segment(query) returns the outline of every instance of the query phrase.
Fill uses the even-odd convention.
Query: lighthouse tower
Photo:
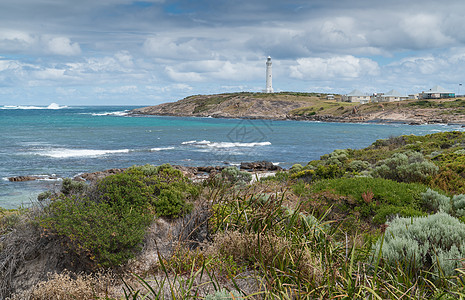
[[[266,64],[266,88],[265,92],[268,93],[273,93],[272,82],[272,65],[271,58],[272,57],[268,56]]]

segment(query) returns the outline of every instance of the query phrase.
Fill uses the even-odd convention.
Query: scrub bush
[[[374,222],[376,224],[383,224],[390,215],[413,216],[423,215],[421,208],[421,195],[428,189],[424,185],[416,183],[401,183],[380,178],[358,177],[356,178],[339,178],[315,182],[310,188],[310,192],[317,194],[323,192],[330,192],[336,195],[348,197],[353,200],[353,211],[357,212],[364,218]],[[372,196],[370,201],[364,201],[363,196],[368,190]]]
[[[238,168],[234,167],[228,167],[223,169],[220,175],[220,179],[221,179],[230,183],[234,185],[244,185],[248,184],[252,180],[252,176],[249,172],[241,171]]]
[[[87,187],[87,184],[83,182],[77,181],[75,181],[70,178],[64,178],[62,183],[61,192],[62,193],[66,195],[77,194],[81,193],[85,191]]]
[[[208,294],[205,298],[205,300],[221,300],[221,299],[225,300],[244,299],[239,292],[235,291],[227,291],[227,290],[223,288],[224,289],[219,290],[212,294]]]
[[[455,195],[451,198],[447,196],[440,194],[434,190],[428,189],[424,194],[423,192],[422,197],[424,205],[430,210],[436,212],[438,211],[447,213],[453,216],[460,218],[465,216],[465,194]]]
[[[342,166],[347,160],[349,155],[348,150],[335,149],[332,153],[321,156],[320,159],[327,165],[333,165]]]
[[[124,172],[106,177],[87,189],[85,193],[71,195],[63,194],[53,197],[48,205],[44,207],[44,214],[40,217],[39,222],[46,235],[53,235],[62,237],[69,249],[80,257],[82,261],[87,261],[94,267],[101,266],[108,267],[117,266],[124,263],[137,252],[145,234],[145,230],[153,220],[154,215],[175,218],[190,212],[193,207],[185,198],[198,196],[199,190],[183,177],[179,170],[175,170],[170,166],[165,166],[153,168],[146,165],[142,167],[133,167]]]
[[[145,228],[149,225],[153,218],[149,210],[131,206],[126,208],[105,202],[97,203],[86,198],[80,199],[75,196],[69,197],[61,196],[44,209],[47,215],[40,220],[40,224],[47,235],[57,235],[64,238],[64,242],[68,248],[80,257],[86,258],[79,261],[90,261],[90,265],[95,267],[102,266],[107,267],[118,266],[134,256],[135,252],[139,250],[138,245],[142,242],[145,232]]]
[[[463,194],[459,194],[461,195],[454,195],[451,200],[453,209],[456,217],[465,217],[465,195]]]
[[[424,193],[422,195],[422,201],[424,206],[431,211],[436,212],[438,211],[443,212],[450,214],[452,213],[452,205],[451,200],[450,198],[435,191],[431,189],[429,189]]]
[[[379,177],[394,180],[400,182],[426,182],[428,178],[436,174],[439,169],[434,163],[427,161],[421,153],[410,151],[403,153],[395,153],[390,158],[380,161],[370,174],[374,177]]]
[[[290,173],[296,173],[302,171],[304,167],[300,164],[294,164],[289,170]]]
[[[344,172],[339,166],[334,164],[335,165],[319,165],[314,169],[304,169],[301,171],[291,174],[289,178],[296,179],[301,179],[307,182],[311,182],[322,179],[328,179],[337,178],[343,176]]]
[[[354,160],[348,164],[348,170],[355,172],[360,172],[366,170],[370,168],[370,163],[366,161],[358,160]]]
[[[381,255],[386,263],[395,267],[400,266],[410,274],[419,274],[420,271],[433,271],[437,274],[442,271],[447,276],[453,275],[455,269],[461,266],[461,260],[465,255],[465,225],[455,218],[445,213],[441,212],[426,217],[412,218],[397,218],[389,223],[383,240],[379,240],[374,246],[375,254],[379,253],[382,246]]]

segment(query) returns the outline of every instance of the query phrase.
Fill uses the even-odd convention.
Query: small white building
[[[422,99],[431,99],[450,98],[455,98],[455,93],[446,90],[437,84],[436,86],[425,92],[420,93],[419,98]]]
[[[387,92],[388,93],[380,94],[374,96],[373,102],[394,102],[406,100],[410,97],[403,95],[394,89]]]
[[[345,102],[357,102],[361,104],[365,104],[370,102],[370,96],[367,95],[358,90],[354,90],[348,94],[342,96],[342,101]]]

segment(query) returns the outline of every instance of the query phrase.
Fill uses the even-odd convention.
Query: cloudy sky
[[[453,92],[465,93],[465,2],[461,0],[382,0],[169,0],[0,0],[0,105],[47,105],[53,102],[63,105],[146,105],[178,100],[188,95],[246,91],[261,91],[265,86],[265,61],[269,54],[273,59],[273,86],[276,91],[289,91],[347,93],[356,88],[368,93],[389,91],[394,88],[405,94],[420,92],[438,84]]]

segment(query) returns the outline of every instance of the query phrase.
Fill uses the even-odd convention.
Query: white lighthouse
[[[271,58],[272,57],[268,56],[266,64],[266,88],[265,92],[268,93],[273,93],[272,82],[272,65]]]

